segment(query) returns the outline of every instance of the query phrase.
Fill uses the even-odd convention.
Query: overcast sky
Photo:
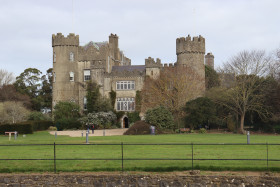
[[[13,72],[16,77],[28,67],[36,68],[45,73],[48,68],[52,67],[52,53],[51,38],[52,34],[62,32],[66,37],[70,32],[80,35],[80,46],[90,41],[107,41],[110,33],[118,34],[119,38],[119,46],[132,61],[132,65],[144,65],[144,59],[150,56],[154,58],[160,58],[163,63],[174,63],[176,59],[176,38],[181,37],[202,35],[206,40],[206,52],[212,52],[215,57],[215,67],[220,65],[234,54],[245,49],[265,49],[268,53],[280,47],[280,0],[274,0],[159,0],[34,0],[0,0],[0,68]]]

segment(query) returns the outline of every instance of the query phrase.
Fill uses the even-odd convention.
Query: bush
[[[124,134],[125,135],[145,135],[150,134],[150,124],[149,124],[144,121],[138,121],[134,123],[134,125],[129,128]],[[162,133],[160,129],[156,128],[156,134],[160,134]]]
[[[198,132],[198,133],[203,134],[207,133],[206,129],[204,128],[200,128]]]
[[[79,129],[83,126],[82,125],[76,118],[62,118],[64,119],[60,119],[55,122],[55,125],[58,131],[60,131],[66,129]]]
[[[79,111],[80,109],[78,104],[70,102],[62,102],[60,101],[59,103],[55,105],[54,110],[54,117],[56,121],[61,119],[62,120],[66,119],[71,119],[78,118],[80,115]]]
[[[51,126],[53,126],[53,122],[51,121],[30,121],[31,124],[32,122],[33,127],[33,131],[39,131],[46,130]]]
[[[139,114],[139,112],[138,112],[134,111],[136,112],[127,113],[127,116],[129,120],[129,124],[134,123],[137,121],[140,121],[141,120]]]
[[[23,123],[7,124],[1,124],[0,127],[0,134],[5,134],[5,132],[17,131],[20,134],[32,134],[33,132],[33,126],[31,122],[21,122]]]
[[[53,126],[50,126],[48,129],[48,130],[53,131],[57,131],[57,128]]]
[[[235,125],[236,126],[235,122],[232,116],[229,116],[227,119],[227,125],[228,131],[232,132],[236,131]]]
[[[46,121],[48,120],[49,122],[50,118],[48,115],[42,114],[42,113],[37,111],[33,111],[32,113],[31,111],[28,117],[28,120],[35,121]]]
[[[164,107],[160,106],[161,107],[158,107],[148,110],[145,115],[145,121],[150,124],[156,126],[157,128],[164,129],[173,129],[174,127],[174,120],[172,115],[170,111]]]

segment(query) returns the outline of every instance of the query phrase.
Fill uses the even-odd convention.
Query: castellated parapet
[[[148,57],[149,58],[145,59],[145,66],[148,67],[162,67],[161,61],[158,57],[155,62],[154,58]]]
[[[53,34],[52,37],[52,47],[59,46],[77,46],[78,48],[79,44],[79,35],[75,35],[74,33],[70,33],[66,38],[62,33],[57,33],[57,35]]]
[[[191,38],[189,34],[188,37],[184,38],[185,37],[177,38],[176,41],[176,54],[189,53],[200,53],[205,54],[205,40],[202,36],[196,37]]]

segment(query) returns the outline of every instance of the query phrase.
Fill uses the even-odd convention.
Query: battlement
[[[155,62],[154,58],[148,57],[149,58],[145,59],[145,66],[148,67],[162,67],[161,61],[158,57]]]
[[[191,38],[189,34],[188,37],[184,38],[185,37],[177,38],[176,41],[176,53],[177,55],[183,53],[201,53],[205,54],[205,38],[203,38],[200,34],[199,37],[195,37]]]
[[[171,68],[176,67],[177,64],[176,63],[172,64],[174,63],[164,63],[164,66],[162,67],[167,68]]]
[[[74,33],[70,33],[66,38],[62,33],[57,33],[57,35],[53,34],[52,37],[52,47],[59,46],[77,46],[78,48],[79,44],[79,35],[75,35]]]
[[[109,37],[110,38],[118,38],[117,34],[113,34],[111,33]]]

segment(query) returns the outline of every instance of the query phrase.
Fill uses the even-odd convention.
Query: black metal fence
[[[262,161],[266,162],[266,167],[268,171],[269,167],[269,162],[276,161],[277,163],[280,159],[269,159],[269,146],[280,146],[280,144],[257,143],[253,144],[235,143],[222,143],[218,144],[196,143],[197,144],[191,143],[173,143],[167,144],[169,143],[159,144],[160,143],[150,144],[136,143],[132,144],[124,143],[94,144],[58,144],[54,143],[52,144],[0,144],[0,148],[6,146],[10,147],[27,146],[53,146],[53,157],[51,158],[2,158],[0,157],[0,161],[16,161],[14,160],[23,161],[29,160],[34,161],[53,161],[53,170],[55,174],[57,170],[56,165],[57,161],[67,160],[71,161],[78,160],[96,160],[107,161],[112,160],[117,161],[121,161],[121,171],[124,171],[124,161],[129,161],[158,160],[165,161],[163,160],[186,161],[191,161],[191,169],[194,170],[194,161]],[[194,147],[205,146],[226,146],[224,145],[231,146],[265,146],[266,150],[266,157],[264,158],[206,158],[194,158]],[[127,146],[185,146],[191,146],[191,158],[124,158],[124,145]],[[57,158],[57,154],[56,151],[58,146],[97,146],[95,145],[104,146],[120,146],[121,152],[121,158]],[[6,154],[2,151],[0,154],[0,156]],[[1,164],[0,167],[1,169]]]

